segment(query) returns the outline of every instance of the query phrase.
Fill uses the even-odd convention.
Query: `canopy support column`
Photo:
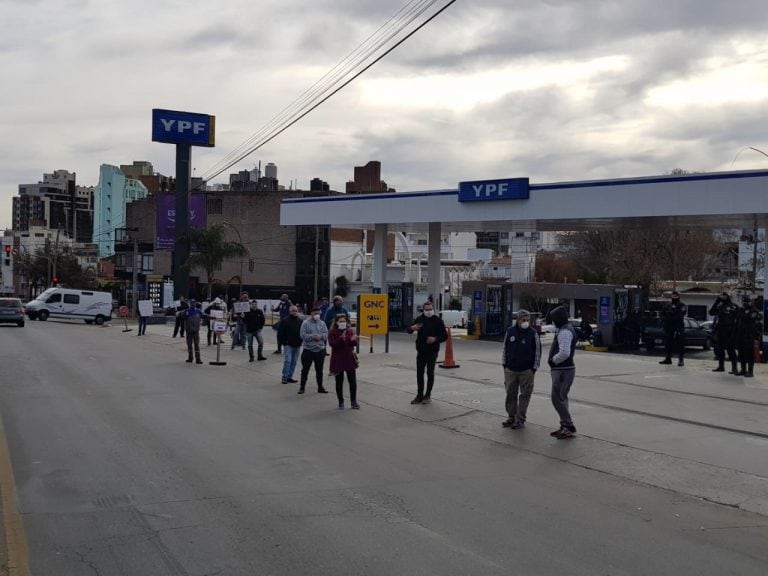
[[[434,305],[436,309],[440,306],[441,288],[441,279],[440,275],[441,269],[441,222],[430,222],[428,225],[428,293],[432,296]]]

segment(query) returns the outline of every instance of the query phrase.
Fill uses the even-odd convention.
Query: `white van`
[[[440,315],[446,327],[453,328],[466,328],[467,324],[467,315],[466,311],[446,310],[442,310]]]
[[[56,318],[83,319],[87,324],[95,323],[99,325],[112,318],[112,293],[60,288],[56,287],[46,290],[26,305],[26,311],[30,320],[37,320],[46,321],[49,317]]]

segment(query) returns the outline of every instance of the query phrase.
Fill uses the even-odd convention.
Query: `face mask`
[[[346,330],[347,326],[347,323],[345,322],[339,322],[338,325],[339,330]]]
[[[434,311],[432,310],[426,310],[425,309],[424,314],[427,317],[431,317],[434,315]]]
[[[312,320],[318,321],[320,319],[320,315],[318,314],[313,314],[312,318],[314,319]]]
[[[525,330],[529,328],[530,327],[530,323],[526,321],[520,324],[521,329]]]

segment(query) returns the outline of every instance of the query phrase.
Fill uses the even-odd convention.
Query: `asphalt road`
[[[186,364],[180,341],[157,334],[138,339],[135,332],[123,333],[120,326],[100,327],[50,321],[28,323],[26,328],[0,327],[0,409],[16,484],[16,503],[26,531],[30,571],[34,576],[111,575],[470,575],[765,575],[768,571],[768,524],[765,517],[654,488],[410,418],[365,402],[365,374],[361,374],[361,410],[339,412],[333,395],[317,395],[311,385],[304,397],[275,377],[279,357],[271,356],[267,362],[219,367]],[[403,369],[392,369],[392,378],[413,378]]]

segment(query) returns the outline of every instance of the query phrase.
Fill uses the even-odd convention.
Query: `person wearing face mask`
[[[672,356],[676,348],[678,353],[678,366],[684,366],[685,337],[684,328],[684,319],[687,313],[687,306],[680,301],[680,297],[678,291],[673,291],[671,295],[671,302],[665,309],[663,313],[663,324],[665,332],[665,342],[666,356],[664,360],[660,361],[660,364],[672,364]]]
[[[732,302],[728,293],[723,292],[709,310],[709,314],[716,318],[715,331],[716,338],[715,345],[715,354],[718,361],[718,366],[712,371],[721,372],[726,371],[724,366],[726,351],[732,366],[731,374],[738,374],[735,335],[739,309],[736,304]]]
[[[417,394],[410,404],[427,404],[431,402],[431,393],[434,383],[434,370],[440,348],[440,343],[447,341],[447,332],[442,319],[435,315],[433,305],[430,301],[423,305],[423,313],[416,318],[413,324],[406,329],[409,334],[417,332],[416,344],[417,356],[416,362],[417,380]],[[427,384],[425,392],[424,379],[425,369],[427,374]]]
[[[754,306],[750,296],[745,295],[742,302],[742,306],[738,316],[737,338],[739,358],[741,370],[737,375],[748,377],[753,377],[755,359],[754,354],[755,341],[761,339],[763,330],[762,324],[763,320],[762,315]]]
[[[300,333],[303,345],[303,350],[301,356],[302,368],[301,372],[299,394],[304,394],[310,368],[314,363],[318,389],[318,393],[327,393],[323,386],[323,368],[326,352],[326,346],[328,338],[328,329],[325,323],[321,318],[319,306],[314,306],[311,311],[311,316],[305,320],[301,326]]]
[[[338,409],[343,411],[344,407],[343,385],[344,375],[346,373],[350,391],[351,408],[360,409],[357,399],[357,391],[356,370],[358,366],[354,350],[357,343],[357,337],[354,331],[349,325],[347,316],[340,314],[335,318],[328,335],[329,344],[332,351],[330,361],[330,372],[335,375],[336,392],[338,401]]]
[[[516,322],[507,329],[504,341],[502,357],[506,395],[505,406],[509,418],[501,425],[514,429],[520,429],[525,426],[527,410],[534,387],[534,376],[539,367],[541,354],[541,344],[539,335],[530,325],[530,313],[522,308],[517,314]]]
[[[301,335],[302,320],[300,319],[298,309],[294,304],[289,307],[289,313],[280,323],[278,331],[278,342],[283,346],[284,360],[282,375],[282,384],[297,383],[293,376],[296,366],[303,341]]]
[[[328,307],[323,318],[325,323],[327,327],[330,327],[334,320],[337,315],[343,314],[349,318],[349,313],[343,305],[343,299],[341,295],[336,295],[333,299],[333,306]]]
[[[550,317],[556,328],[555,336],[550,349],[548,361],[552,380],[551,401],[560,419],[560,428],[549,434],[558,439],[569,439],[575,435],[576,429],[569,411],[568,396],[575,377],[575,367],[574,358],[576,343],[575,331],[568,321],[568,307],[561,305],[550,312]]]

